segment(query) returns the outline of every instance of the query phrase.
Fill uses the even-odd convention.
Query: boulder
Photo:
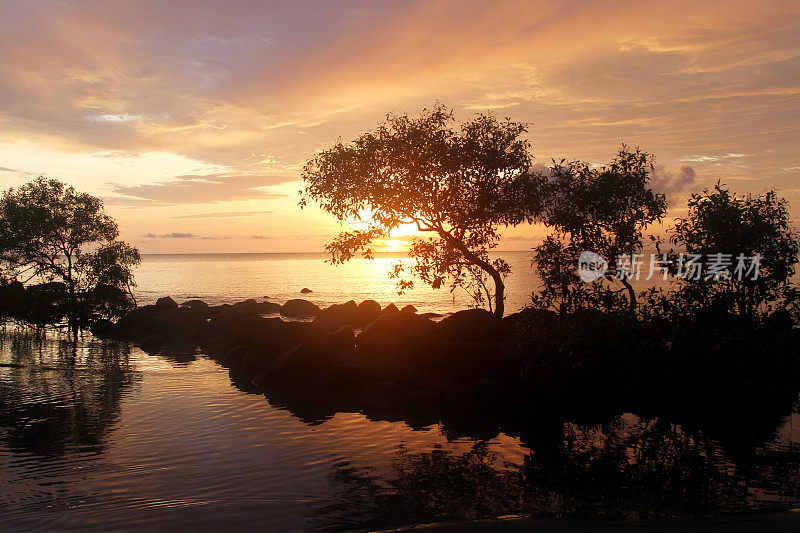
[[[195,299],[184,302],[179,306],[186,307],[195,311],[199,314],[205,318],[209,318],[212,316],[211,309],[208,304],[201,300]]]
[[[260,302],[257,307],[260,314],[273,314],[281,312],[281,305],[273,302]]]
[[[390,355],[371,353],[356,350],[343,353],[338,363],[331,371],[331,378],[336,381],[336,385],[340,390],[344,390],[350,393],[357,393],[372,383],[405,376],[411,372],[410,368],[400,360]]]
[[[355,331],[353,327],[349,325],[345,325],[338,329],[327,338],[327,341],[344,349],[355,347]]]
[[[488,342],[501,340],[506,338],[513,332],[513,328],[507,324],[501,319],[482,309],[461,310],[443,319],[435,325],[437,334],[442,341],[471,341]]]
[[[123,340],[135,341],[145,337],[154,335],[154,325],[156,308],[152,305],[137,308],[128,313],[118,321],[115,327],[115,336]]]
[[[414,306],[410,304],[409,304],[405,306],[399,311],[406,313],[416,313],[418,309]]]
[[[490,412],[499,412],[507,410],[512,404],[512,399],[506,388],[497,381],[489,379],[478,379],[451,389],[445,394],[446,402],[455,409],[484,414]]]
[[[286,350],[296,345],[309,340],[320,340],[325,338],[330,334],[326,330],[307,322],[287,322],[278,317],[267,318],[254,314],[246,314],[242,311],[233,310],[211,320],[203,333],[201,341],[203,345],[225,342],[234,346],[255,346],[278,352]]]
[[[427,371],[453,383],[464,383],[483,378],[489,378],[499,381],[513,380],[518,374],[518,370],[513,359],[500,343],[469,342],[461,341],[454,342],[450,341],[433,345],[431,351],[411,353],[405,358],[409,363],[422,367]]]
[[[303,299],[293,299],[284,303],[280,310],[280,314],[287,317],[302,318],[310,318],[316,316],[320,310],[316,304]]]
[[[308,288],[304,288],[300,290],[301,295],[302,294],[306,294],[314,292],[310,289]]]
[[[373,383],[362,391],[361,396],[362,403],[368,407],[381,410],[388,410],[400,408],[404,402],[405,396],[405,392],[402,386],[395,381],[390,380],[386,381]]]
[[[394,303],[390,303],[382,310],[380,314],[383,315],[394,314],[399,312],[399,310],[395,304]]]
[[[388,355],[396,358],[399,354],[399,335],[389,331],[379,331],[361,339],[356,348],[356,353],[367,354],[373,354]]]
[[[319,341],[308,341],[293,347],[280,355],[259,372],[253,380],[256,385],[262,385],[275,382],[285,385],[301,386],[311,384],[314,380],[315,376],[322,374],[329,376],[333,375],[332,370],[339,361],[339,348],[329,342]]]
[[[176,308],[157,311],[153,317],[152,328],[155,333],[163,339],[172,341],[181,340],[185,340],[187,344],[196,343],[197,335],[206,323],[204,316],[199,312],[190,308],[185,307],[183,308]]]
[[[363,331],[357,336],[357,343],[361,342],[365,339],[373,335],[380,333],[389,333],[399,338],[400,337],[411,331],[433,327],[434,323],[428,319],[413,314],[396,312],[386,314],[385,311]]]
[[[313,323],[330,331],[335,331],[346,325],[357,325],[357,318],[358,307],[355,301],[351,300],[343,304],[335,304],[319,311],[313,322]]]
[[[160,310],[164,310],[175,309],[179,307],[177,303],[169,296],[165,296],[158,299],[155,304],[156,309]]]
[[[116,327],[114,323],[109,320],[105,319],[96,319],[90,327],[90,332],[97,337],[102,338],[113,338],[116,332]]]
[[[361,326],[369,324],[379,316],[381,312],[381,306],[376,300],[363,300],[358,306],[356,314],[356,326]]]
[[[5,317],[22,318],[24,314],[26,295],[26,290],[23,284],[17,280],[8,284],[0,285],[0,317]]]

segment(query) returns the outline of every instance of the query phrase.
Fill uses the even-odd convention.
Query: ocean
[[[260,301],[265,298],[280,303],[293,298],[305,298],[323,307],[331,304],[354,300],[374,299],[384,306],[392,302],[401,307],[408,304],[414,305],[420,312],[448,313],[469,307],[473,302],[466,291],[459,288],[452,292],[447,288],[434,290],[417,280],[413,288],[399,296],[395,280],[389,278],[388,271],[399,261],[410,264],[407,255],[378,253],[373,260],[358,258],[342,265],[333,265],[326,262],[327,255],[320,253],[229,253],[225,254],[145,254],[135,272],[136,287],[135,294],[138,305],[152,303],[161,296],[170,296],[178,302],[198,298],[209,304],[231,303],[252,298]],[[515,251],[496,254],[511,264],[512,272],[506,280],[506,314],[517,311],[530,302],[531,293],[538,287],[538,280],[531,265],[531,251]],[[300,294],[303,287],[312,290],[310,294]]]

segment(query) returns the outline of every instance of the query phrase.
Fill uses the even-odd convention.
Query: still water
[[[517,513],[547,517],[638,518],[696,516],[757,508],[784,509],[797,507],[800,494],[800,417],[791,412],[760,413],[756,422],[734,412],[726,428],[683,427],[668,420],[621,412],[602,421],[551,420],[534,422],[522,435],[482,430],[480,435],[439,424],[420,426],[402,421],[370,420],[360,413],[342,413],[304,421],[261,394],[234,386],[227,370],[204,356],[180,362],[146,354],[125,344],[83,338],[77,346],[53,334],[40,339],[27,332],[8,330],[0,339],[0,530],[161,529],[259,528],[265,530],[323,530],[368,529],[449,519],[461,520]]]
[[[300,290],[307,287],[314,292],[301,296],[321,306],[353,300],[375,299],[383,305],[394,302],[400,307],[411,303],[422,312],[448,312],[463,309],[471,303],[470,296],[461,288],[451,293],[448,288],[434,290],[418,282],[413,289],[402,295],[397,295],[396,280],[389,279],[388,272],[399,260],[410,266],[405,256],[378,252],[373,260],[357,258],[343,265],[333,266],[325,262],[326,256],[318,253],[281,253],[243,254],[196,254],[144,255],[135,275],[138,286],[136,292],[138,303],[152,303],[159,297],[170,294],[178,303],[193,298],[200,298],[210,304],[231,303],[251,298],[262,300],[265,296],[280,303],[289,299],[301,297]],[[529,302],[532,291],[537,287],[538,282],[531,266],[531,252],[521,251],[499,254],[512,266],[512,272],[506,281],[506,312],[510,313],[519,310]]]
[[[771,405],[752,413],[733,408],[723,415],[684,421],[624,409],[598,417],[549,418],[545,407],[540,418],[507,427],[406,420],[377,420],[352,412],[307,416],[233,380],[229,370],[201,354],[179,361],[148,355],[130,345],[84,337],[75,344],[53,332],[43,337],[10,327],[0,335],[0,531],[166,529],[360,530],[514,514],[601,519],[702,516],[757,508],[788,509],[800,506],[800,419],[792,405]],[[332,270],[317,256],[146,256],[137,274],[140,304],[169,293],[177,300],[199,297],[211,303],[269,296],[278,301],[297,296],[303,286],[314,290],[310,298],[323,305],[351,298],[412,303],[421,310],[446,311],[462,306],[464,301],[420,288],[399,298],[384,276],[392,257]],[[525,252],[508,258],[517,271],[509,282],[509,311],[522,307],[534,284]]]

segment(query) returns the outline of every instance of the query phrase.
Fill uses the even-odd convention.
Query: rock
[[[353,351],[342,353],[339,363],[330,371],[330,380],[337,382],[331,385],[350,393],[357,393],[372,383],[407,375],[410,371],[409,367],[397,359],[388,355]]]
[[[361,400],[363,404],[369,407],[382,410],[395,409],[402,405],[404,397],[404,391],[401,385],[395,381],[389,380],[372,384],[363,390],[361,394]]]
[[[115,327],[115,336],[123,340],[127,340],[134,341],[154,334],[155,305],[139,307],[128,313],[118,321]]]
[[[320,310],[316,304],[303,299],[293,299],[284,303],[280,310],[280,314],[287,317],[304,318],[308,318],[316,316]]]
[[[0,317],[24,318],[25,310],[26,290],[23,284],[18,281],[14,281],[0,286]]]
[[[306,294],[314,292],[310,289],[308,288],[304,288],[300,290],[301,295],[302,294]]]
[[[480,309],[469,309],[460,311],[444,318],[436,324],[436,331],[440,339],[444,341],[473,341],[490,342],[505,339],[513,332],[513,328],[487,311]]]
[[[383,315],[387,315],[397,313],[400,311],[394,303],[390,303],[382,310],[380,314]]]
[[[374,321],[381,313],[381,306],[376,300],[363,300],[358,306],[356,314],[356,326],[361,326],[366,325]]]
[[[349,325],[345,325],[340,328],[330,335],[327,339],[331,343],[344,349],[349,348],[355,348],[355,331],[353,327]]]
[[[164,348],[165,344],[162,338],[155,335],[147,335],[140,338],[135,341],[136,346],[137,346],[145,352],[152,355],[157,354]]]
[[[410,331],[427,328],[432,328],[435,324],[428,319],[420,317],[414,314],[404,313],[397,312],[386,314],[383,313],[374,321],[361,333],[357,336],[357,343],[370,336],[380,333],[389,333],[399,338]]]
[[[358,307],[355,301],[351,300],[343,304],[335,304],[319,311],[313,323],[330,331],[335,331],[346,325],[357,325],[357,315]]]
[[[157,300],[155,305],[156,309],[161,310],[166,310],[178,308],[178,305],[171,297],[167,296],[166,297],[162,297]]]
[[[521,324],[529,325],[554,322],[557,318],[557,314],[553,310],[539,309],[530,307],[526,307],[520,311],[503,317],[503,321],[515,327]]]
[[[339,361],[339,349],[333,344],[322,341],[309,341],[298,345],[283,353],[265,367],[253,380],[256,385],[262,385],[272,382],[278,382],[282,385],[302,386],[313,382],[315,376],[321,374],[330,376],[334,374],[332,370]]]
[[[484,414],[488,412],[504,411],[510,407],[512,402],[509,393],[503,385],[491,379],[478,379],[454,388],[445,395],[447,403],[456,409]]]
[[[179,339],[184,340],[188,343],[192,343],[196,344],[197,337],[201,329],[206,325],[206,321],[203,315],[199,312],[190,308],[185,307],[164,310],[156,312],[153,318],[153,324],[152,329],[157,335],[166,340],[174,341]]]
[[[361,339],[356,348],[356,353],[361,353],[387,355],[394,357],[399,356],[399,335],[393,332],[387,331],[379,331]]]
[[[481,378],[489,378],[499,381],[505,381],[513,379],[518,375],[518,370],[514,361],[500,343],[471,342],[459,341],[457,342],[445,342],[433,345],[431,351],[411,353],[405,358],[411,364],[423,367],[427,371],[453,383],[464,383]]]
[[[281,305],[273,302],[261,302],[257,304],[258,313],[263,314],[273,314],[281,312]]]
[[[109,320],[105,319],[97,319],[90,327],[91,333],[97,337],[102,338],[110,338],[114,337],[116,331],[115,329],[116,327],[114,323]]]
[[[278,317],[265,318],[255,314],[246,314],[242,311],[233,310],[211,320],[203,333],[201,340],[203,345],[226,342],[232,345],[255,346],[265,349],[281,352],[308,340],[323,340],[330,334],[326,330],[307,322],[287,322]]]
[[[220,305],[210,306],[210,313],[212,317],[218,316],[220,314],[232,308],[233,306],[229,304],[222,304]]]
[[[184,302],[179,306],[186,307],[195,311],[199,314],[205,318],[210,318],[212,315],[211,308],[204,301],[195,299]]]
[[[417,312],[417,308],[410,304],[405,306],[399,311],[406,313],[415,313]]]

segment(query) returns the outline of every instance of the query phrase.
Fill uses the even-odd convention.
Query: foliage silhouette
[[[638,149],[631,150],[624,144],[611,163],[597,169],[586,162],[560,160],[549,169],[549,177],[541,187],[536,207],[541,203],[540,221],[555,230],[534,251],[534,263],[542,280],[543,290],[534,296],[537,307],[554,307],[563,312],[570,312],[583,307],[601,307],[609,310],[620,306],[620,297],[609,286],[609,279],[613,278],[620,281],[628,295],[628,310],[634,312],[636,308],[636,294],[629,281],[630,274],[619,260],[621,255],[630,256],[641,251],[643,244],[643,232],[649,225],[662,220],[666,213],[667,205],[664,195],[653,192],[649,185],[653,170],[652,156]],[[582,251],[592,251],[608,260],[609,267],[605,277],[593,283],[584,283],[575,272],[578,258]]]
[[[676,276],[675,289],[669,292],[651,290],[647,292],[649,314],[671,318],[735,314],[748,321],[761,320],[772,314],[793,315],[796,323],[800,297],[797,286],[792,280],[800,251],[797,231],[791,226],[788,203],[773,190],[758,196],[737,195],[727,187],[719,183],[712,189],[693,194],[689,200],[687,217],[678,219],[670,232],[670,242],[678,248],[669,250],[671,273]],[[716,272],[714,265],[726,267],[727,272]]]
[[[389,237],[400,225],[411,225],[417,230],[435,236],[427,239],[414,238],[408,254],[416,260],[410,273],[436,289],[449,282],[451,289],[466,288],[478,304],[486,302],[498,317],[504,313],[504,278],[509,272],[509,265],[500,259],[490,260],[488,253],[499,243],[499,228],[532,221],[538,207],[529,202],[542,177],[531,171],[530,142],[521,136],[528,130],[525,125],[483,114],[456,127],[452,112],[438,104],[415,119],[406,115],[388,115],[385,122],[349,143],[339,142],[308,161],[303,170],[304,187],[300,205],[313,201],[341,222],[360,223],[361,227],[343,232],[326,247],[333,263],[345,262],[359,252],[371,258],[374,240]],[[391,274],[397,278],[399,291],[412,287],[413,281],[403,279],[403,267],[398,265]]]
[[[70,327],[74,329],[88,327],[98,317],[119,317],[133,306],[131,289],[134,285],[132,267],[140,262],[139,252],[127,243],[116,240],[119,234],[117,224],[104,212],[101,200],[86,193],[81,193],[59,181],[41,176],[17,189],[8,189],[0,200],[0,268],[6,281],[19,280],[25,283],[34,280],[47,282],[52,304],[60,309],[52,315],[52,322],[66,315]]]

